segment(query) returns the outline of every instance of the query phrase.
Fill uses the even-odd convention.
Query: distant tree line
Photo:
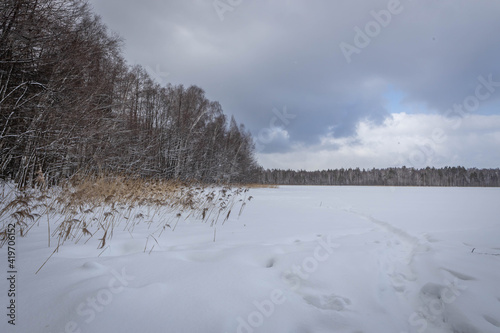
[[[397,168],[374,169],[368,170],[356,168],[316,171],[305,171],[283,170],[271,169],[273,170],[261,170],[258,176],[258,182],[264,184],[289,185],[342,185],[383,186],[457,186],[500,187],[500,169],[484,169],[456,167],[433,168],[429,167],[421,169],[403,167]]]
[[[208,182],[246,182],[257,166],[254,157],[254,145],[250,133],[232,118],[227,118],[218,102],[208,100],[202,88],[171,85],[161,86],[141,67],[127,65],[122,55],[120,38],[111,33],[84,0],[1,0],[0,7],[0,177],[13,179],[21,186],[31,184],[37,172],[41,171],[47,180],[53,182],[80,172],[89,173],[107,172],[186,180],[193,179]]]

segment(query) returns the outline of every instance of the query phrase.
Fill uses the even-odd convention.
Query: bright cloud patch
[[[290,138],[288,131],[280,127],[272,127],[268,128],[265,128],[260,131],[255,139],[256,150],[258,153],[266,151],[267,152],[271,152],[282,151],[288,147]]]
[[[258,154],[259,162],[266,168],[290,168],[310,170],[349,167],[371,168],[378,167],[404,166],[419,168],[429,166],[441,167],[456,165],[484,167],[498,167],[496,163],[500,158],[500,115],[474,115],[464,118],[450,118],[440,115],[395,113],[386,119],[382,124],[378,125],[366,120],[360,122],[357,126],[355,135],[345,138],[336,138],[333,132],[321,138],[320,144],[312,146],[307,146],[297,143],[289,153],[278,153]]]

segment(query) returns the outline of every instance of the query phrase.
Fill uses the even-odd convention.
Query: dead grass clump
[[[3,207],[0,206],[0,247],[4,244],[7,239],[7,229],[9,224],[14,226],[15,230],[22,236],[26,235],[26,231],[29,227],[29,223],[34,221],[40,215],[34,211],[41,206],[33,202],[34,197],[32,193],[25,193],[12,189],[7,194],[3,191],[2,200]]]
[[[51,239],[57,242],[56,252],[67,241],[78,243],[82,241],[87,242],[95,236],[98,242],[97,249],[105,249],[108,240],[112,238],[116,228],[121,226],[132,235],[136,226],[145,222],[151,230],[150,236],[156,240],[167,228],[174,230],[181,220],[195,219],[214,226],[221,220],[225,223],[234,211],[240,216],[246,204],[252,198],[247,196],[249,189],[242,187],[217,186],[150,179],[105,176],[95,177],[76,177],[61,186],[48,189],[43,181],[43,174],[40,173],[40,185],[38,189],[20,190],[12,186],[6,193],[4,184],[2,191],[2,204],[0,208],[0,240],[5,241],[7,224],[15,220],[17,232],[24,237],[32,227],[39,225],[41,217],[47,218],[48,238],[48,246],[51,247]],[[56,226],[51,230],[51,224]],[[236,204],[241,205],[235,209]]]
[[[243,187],[250,188],[271,188],[276,189],[280,187],[278,185],[270,184],[260,184],[254,183],[256,184],[247,184],[243,185]]]

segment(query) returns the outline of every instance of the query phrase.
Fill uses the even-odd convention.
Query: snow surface
[[[180,222],[175,231],[166,230],[156,242],[151,240],[148,224],[139,225],[132,234],[116,229],[108,248],[99,258],[98,241],[93,239],[86,244],[65,244],[35,276],[36,271],[55,249],[47,247],[47,230],[43,223],[26,238],[17,238],[18,289],[16,327],[8,325],[5,314],[0,324],[0,332],[215,332],[297,332],[367,332],[434,332],[477,333],[500,332],[500,189],[478,188],[307,187],[281,187],[277,189],[251,189],[252,198],[239,218],[234,214],[223,226],[218,224],[214,241],[214,227],[196,220]],[[5,277],[0,298],[4,313],[7,303]],[[4,246],[0,259],[6,275],[7,257]],[[136,208],[147,216],[147,208]]]

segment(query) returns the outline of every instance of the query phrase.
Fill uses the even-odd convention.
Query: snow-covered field
[[[42,223],[25,238],[17,237],[16,326],[7,324],[7,247],[2,248],[0,260],[4,278],[0,292],[3,311],[0,332],[90,332],[210,332],[217,333],[284,332],[288,333],[325,332],[373,333],[390,332],[418,332],[491,333],[500,331],[500,189],[478,188],[304,187],[282,187],[275,189],[252,189],[249,194],[253,196],[240,217],[235,214],[223,225],[218,224],[214,240],[214,227],[196,220],[180,222],[175,231],[169,229],[153,242],[148,223],[137,226],[132,234],[117,227],[107,250],[98,257],[97,240],[93,239],[86,244],[65,244],[35,276],[38,269],[55,249],[47,247],[47,226]]]

